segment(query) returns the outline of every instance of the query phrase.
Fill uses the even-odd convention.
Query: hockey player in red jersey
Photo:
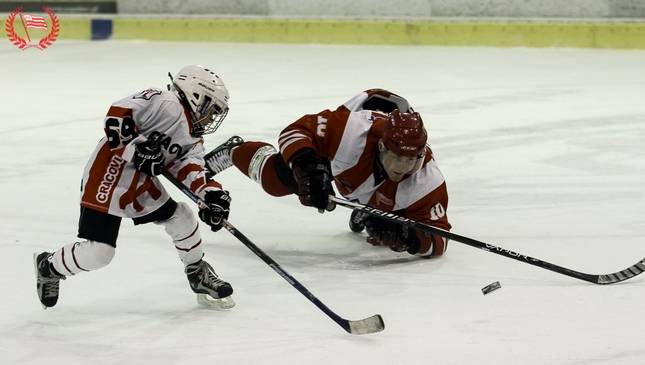
[[[229,216],[230,196],[217,182],[206,178],[203,159],[204,151],[202,135],[214,132],[222,122],[228,111],[229,93],[221,78],[214,72],[202,66],[192,65],[181,69],[171,80],[168,90],[148,89],[124,98],[112,104],[104,120],[104,136],[99,142],[85,167],[82,182],[78,239],[51,252],[34,254],[39,299],[45,308],[54,306],[58,301],[60,280],[82,272],[95,270],[107,265],[114,256],[121,218],[131,218],[135,225],[153,223],[162,226],[170,237],[184,266],[190,287],[202,302],[229,307],[234,304],[230,298],[233,290],[230,284],[220,279],[204,258],[198,222],[190,207],[184,202],[177,203],[169,196],[157,176],[165,169],[203,199],[208,205],[199,210],[199,218],[216,231],[222,228],[223,222]]]
[[[447,230],[451,228],[446,215],[448,200],[446,184],[427,142],[427,134],[420,115],[413,110],[405,98],[382,89],[370,89],[356,96],[333,111],[325,110],[317,114],[305,115],[284,129],[279,136],[279,151],[264,142],[245,142],[236,136],[207,154],[205,158],[210,174],[215,174],[232,165],[260,184],[266,192],[274,196],[297,194],[303,205],[316,207],[320,211],[334,209],[328,195],[335,193],[330,182],[334,181],[337,190],[343,197]],[[385,245],[398,252],[406,251],[419,256],[441,256],[446,250],[447,242],[443,237],[418,231],[372,216],[364,216],[354,210],[350,220],[350,228],[356,232],[367,231],[367,241],[374,245]]]

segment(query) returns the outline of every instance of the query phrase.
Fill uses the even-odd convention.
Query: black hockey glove
[[[222,190],[206,191],[204,202],[206,203],[206,207],[199,208],[199,216],[202,221],[209,225],[213,232],[219,231],[223,227],[224,221],[228,219],[229,215],[231,198],[228,193],[228,191]]]
[[[335,195],[331,184],[332,176],[330,169],[326,160],[317,156],[313,150],[308,149],[296,155],[292,160],[291,165],[294,178],[297,184],[297,194],[301,203],[306,206],[312,206],[317,208],[321,212],[325,210],[331,211],[336,207],[329,199],[329,195]]]
[[[161,174],[164,161],[164,157],[160,146],[155,140],[147,140],[147,141],[136,144],[133,160],[136,169],[151,176],[155,176]]]
[[[352,211],[349,223],[349,226],[352,231],[358,233],[362,232],[365,228],[364,220],[369,216],[368,213],[361,212],[360,210],[356,209]]]
[[[396,252],[401,252],[406,251],[412,255],[419,252],[420,241],[414,228],[395,223],[376,216],[367,215],[362,220],[362,225],[364,225],[368,235],[367,242],[374,245],[382,245],[387,246],[392,250]]]

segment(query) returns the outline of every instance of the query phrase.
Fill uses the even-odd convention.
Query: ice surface
[[[620,271],[645,256],[643,216],[645,209],[645,51],[463,48],[113,42],[58,42],[45,51],[20,51],[8,42],[0,42],[1,81],[0,143],[0,271],[0,364],[9,364],[417,364],[643,364],[644,352],[645,276],[607,287],[596,286],[453,242],[442,259],[422,260],[371,247],[347,228],[348,211],[341,208],[324,215],[300,206],[294,197],[272,198],[232,168],[218,178],[233,195],[231,222],[341,316],[352,320],[382,314],[387,329],[376,335],[354,336],[347,334],[227,232],[213,234],[203,228],[207,256],[218,272],[234,285],[237,306],[229,312],[211,312],[197,306],[172,245],[160,226],[134,227],[130,221],[123,221],[116,257],[107,268],[64,280],[59,306],[43,312],[35,295],[31,253],[54,249],[76,238],[79,180],[86,160],[102,132],[101,119],[111,102],[146,87],[166,85],[166,73],[191,62],[212,65],[220,71],[231,92],[231,112],[219,131],[205,140],[209,149],[234,134],[275,143],[279,130],[303,114],[333,108],[364,89],[381,86],[405,96],[424,117],[430,132],[430,141],[448,183],[453,231],[580,271],[598,273]],[[480,287],[499,280],[503,288],[483,297]],[[170,185],[176,199],[187,200]]]

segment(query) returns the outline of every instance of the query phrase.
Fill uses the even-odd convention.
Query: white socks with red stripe
[[[89,240],[85,240],[66,245],[56,251],[49,259],[52,266],[57,272],[65,276],[74,275],[80,272],[95,270],[105,266],[110,263],[115,254],[115,248],[107,244]]]

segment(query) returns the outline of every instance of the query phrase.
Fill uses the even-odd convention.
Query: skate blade
[[[206,294],[197,294],[196,297],[199,304],[204,307],[213,310],[218,310],[222,311],[230,309],[234,307],[235,303],[231,296],[225,298],[215,299],[212,298]]]
[[[35,272],[35,277],[37,281],[38,279],[38,274],[37,259],[38,253],[34,253],[32,257],[33,257],[34,268]],[[48,307],[41,303],[39,297],[39,302],[44,310],[47,310],[48,308]]]

